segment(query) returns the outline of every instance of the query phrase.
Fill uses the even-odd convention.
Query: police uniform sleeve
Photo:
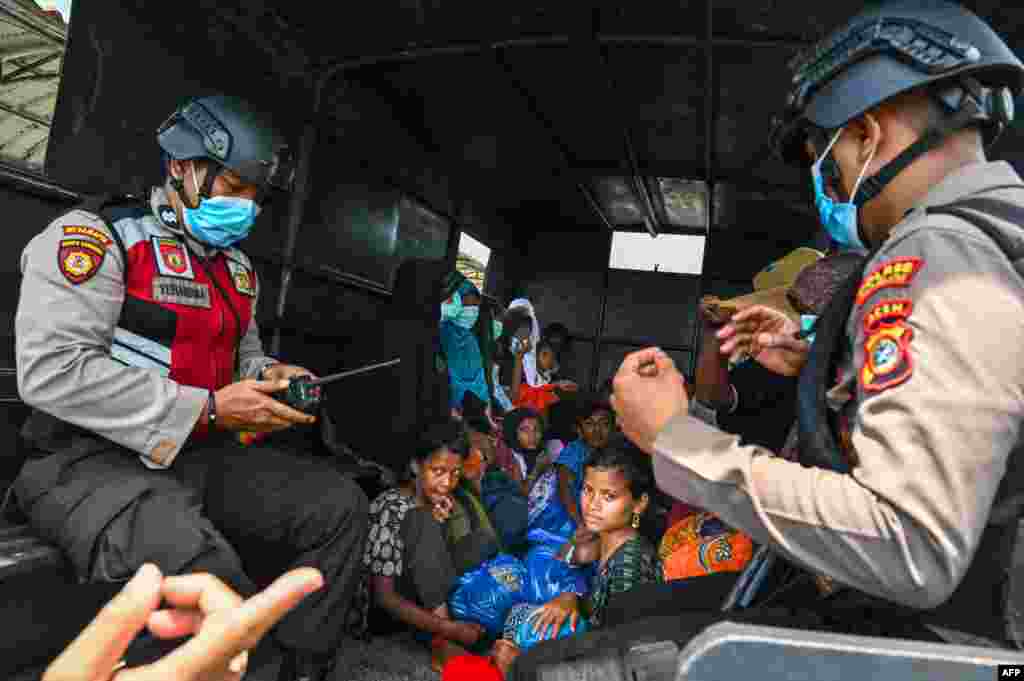
[[[124,364],[111,357],[111,343],[125,297],[122,256],[105,225],[92,214],[74,211],[56,221],[29,242],[21,257],[22,282],[15,322],[18,391],[26,404],[95,433],[140,454],[150,467],[168,467],[189,436],[207,400],[207,391],[178,384],[156,373]]]
[[[945,601],[960,583],[976,550],[1011,451],[1018,441],[1024,398],[1024,289],[1010,262],[987,238],[943,223],[893,237],[874,260],[882,266],[902,262],[911,274],[904,285],[862,290],[868,294],[856,307],[848,329],[854,341],[856,406],[850,440],[856,457],[850,476],[769,457],[764,449],[740,446],[737,439],[683,414],[672,421],[657,439],[654,463],[659,486],[674,496],[717,513],[726,522],[811,569],[866,592],[913,607],[931,608]]]

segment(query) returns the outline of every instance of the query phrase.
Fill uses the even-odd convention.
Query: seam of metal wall
[[[715,225],[715,211],[716,141],[719,90],[717,81],[714,57],[713,24],[714,0],[706,0],[705,83],[705,149],[706,217],[706,233],[701,271],[698,281],[697,299],[693,302],[697,306],[705,291],[706,276],[704,264],[709,261],[709,255],[712,245],[712,232]],[[690,358],[689,375],[694,375],[702,341],[702,322],[699,309],[696,308],[693,327],[693,351]]]
[[[599,377],[601,347],[603,343],[604,329],[606,322],[608,300],[610,285],[610,273],[611,269],[609,265],[614,231],[607,231],[607,246],[604,256],[604,267],[602,284],[601,303],[598,326],[593,342],[593,360],[591,372],[590,388],[592,391],[597,390]]]

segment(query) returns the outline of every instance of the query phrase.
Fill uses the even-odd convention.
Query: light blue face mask
[[[498,339],[501,335],[503,331],[503,326],[502,322],[496,320],[492,320],[492,330],[494,339]]]
[[[442,302],[441,307],[441,321],[447,321],[454,322],[463,308],[461,294],[457,291],[455,291],[449,301]]]
[[[803,314],[800,316],[801,324],[801,332],[806,333],[812,330],[817,320],[818,316],[816,315],[811,315]],[[814,340],[816,334],[813,333],[804,337],[808,344],[813,344]]]
[[[453,321],[457,325],[466,329],[471,329],[476,323],[479,317],[480,310],[478,305],[474,305],[470,306],[463,306]]]
[[[196,208],[183,207],[183,211],[186,227],[195,238],[202,243],[217,248],[228,248],[248,236],[260,211],[260,207],[250,199],[238,197],[216,196],[209,198],[200,198],[200,205]],[[193,182],[198,197],[200,192],[193,168]]]
[[[858,208],[853,202],[866,171],[874,155],[874,150],[862,169],[858,177],[848,202],[837,202],[826,194],[821,166],[844,130],[840,129],[835,135],[825,150],[811,168],[816,206],[823,226],[834,241],[838,244],[841,250],[867,250],[858,233]]]

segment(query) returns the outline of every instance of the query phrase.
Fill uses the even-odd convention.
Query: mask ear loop
[[[824,151],[815,162],[812,167],[818,169],[819,169],[838,140],[845,128],[840,128],[829,143]]]
[[[202,198],[199,185],[198,184],[195,166],[194,162],[189,165],[191,165],[192,174],[194,190],[198,201],[201,203]]]
[[[852,191],[849,202],[854,203],[857,192],[866,173],[867,168],[873,160],[877,147],[871,149],[871,151],[867,160],[862,168]]]

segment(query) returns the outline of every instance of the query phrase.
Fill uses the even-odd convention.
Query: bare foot
[[[493,644],[491,655],[496,665],[504,677],[507,677],[512,666],[520,651],[516,645],[507,639],[499,639]]]

